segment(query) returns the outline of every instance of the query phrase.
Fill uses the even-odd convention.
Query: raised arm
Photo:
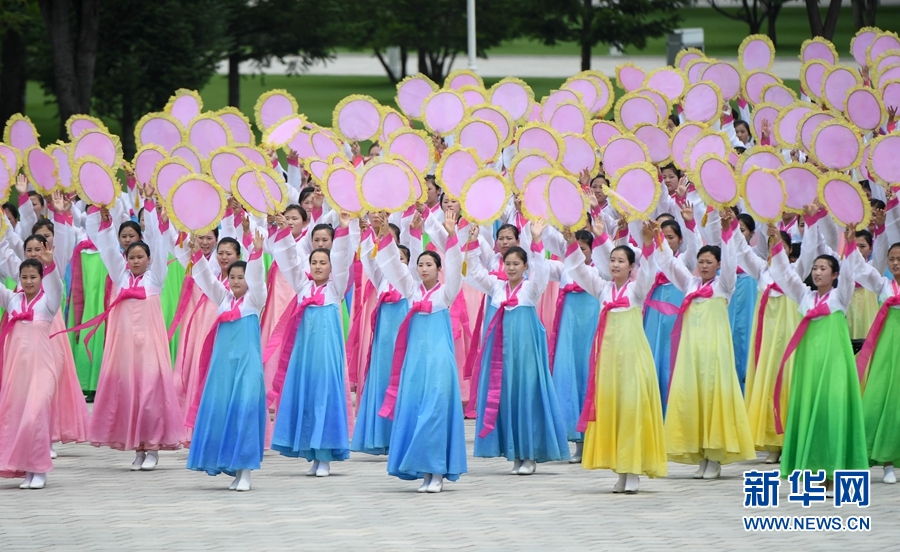
[[[448,237],[446,254],[445,255],[446,266],[445,269],[445,283],[439,291],[442,293],[445,300],[445,304],[449,307],[454,301],[461,290],[463,281],[462,270],[463,254],[461,250],[458,235],[454,233]]]
[[[675,258],[667,241],[663,240],[661,249],[654,248],[653,256],[656,260],[659,268],[673,284],[678,289],[684,293],[689,285],[692,277],[691,273],[685,266],[684,262],[679,258]]]
[[[150,264],[149,270],[156,284],[161,288],[165,281],[168,268],[168,252],[164,238],[164,233],[169,224],[168,220],[162,223],[159,219],[155,203],[152,199],[145,200],[144,209],[145,230],[143,234],[144,240],[150,249],[152,262]]]
[[[375,260],[385,279],[407,299],[411,299],[414,295],[418,287],[416,282],[411,275],[408,267],[405,267],[400,259],[399,250],[390,233],[387,233],[380,238],[379,248],[376,254]],[[418,261],[410,259],[411,264]],[[367,254],[363,253],[362,256]]]
[[[838,285],[836,289],[840,303],[849,307],[855,289],[856,277],[861,272],[860,268],[865,262],[857,248],[853,226],[849,226],[846,235],[846,241],[844,249],[844,258],[841,264],[840,276],[838,280]]]
[[[549,282],[550,272],[543,245],[539,235],[532,237],[534,238],[528,251],[529,263],[529,274],[528,285],[522,289],[524,290],[536,305],[546,289]]]
[[[219,305],[229,297],[230,293],[223,283],[214,276],[207,260],[196,244],[192,252],[191,259],[195,262],[191,269],[191,274],[202,292],[215,304]]]
[[[110,277],[114,283],[118,283],[122,274],[126,271],[127,265],[121,251],[111,219],[107,215],[107,220],[102,221],[100,210],[98,209],[93,212],[89,212],[86,222],[86,231],[97,249]]]
[[[759,280],[767,265],[766,261],[760,258],[755,247],[752,249],[743,237],[735,237],[730,245],[734,247],[738,265],[754,279]],[[768,245],[768,236],[765,234],[759,234],[759,242]],[[773,227],[770,225],[766,225],[767,229]]]
[[[340,226],[335,231],[335,237],[330,255],[332,267],[331,279],[335,288],[342,296],[346,293],[355,249],[349,228],[350,216],[345,213],[340,213]]]
[[[252,307],[262,310],[266,303],[267,295],[265,268],[263,258],[263,247],[264,239],[262,230],[257,230],[253,239],[253,250],[248,257],[247,266],[245,270],[245,278],[248,288],[245,301],[249,303]]]
[[[47,310],[51,315],[55,315],[60,309],[63,297],[64,285],[59,267],[53,262],[53,251],[44,250],[39,260],[44,264],[42,283],[42,288],[45,294],[45,302]]]
[[[782,241],[778,240],[772,249],[770,273],[775,281],[778,285],[790,299],[799,304],[805,296],[809,289],[798,274],[791,267]]]
[[[716,284],[725,295],[729,297],[733,294],[736,288],[737,278],[737,262],[736,247],[734,242],[740,240],[745,241],[743,235],[739,232],[737,220],[729,210],[727,218],[722,220],[723,226],[728,225],[722,232],[721,259],[719,275],[716,280]]]
[[[269,238],[269,242],[272,254],[282,274],[295,292],[299,294],[303,291],[304,284],[306,279],[301,266],[296,245],[291,235],[290,229],[286,226],[277,231],[274,235]]]
[[[600,277],[599,272],[585,264],[585,257],[578,243],[573,239],[568,245],[564,262],[564,266],[567,273],[578,285],[588,293],[595,297],[600,298],[609,282]]]

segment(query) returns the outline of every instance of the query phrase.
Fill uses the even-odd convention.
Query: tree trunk
[[[777,18],[783,5],[780,0],[776,0],[769,5],[768,14],[768,30],[767,34],[775,47],[777,48],[777,31],[776,26]]]
[[[830,0],[829,6],[823,26],[823,37],[831,41],[834,36],[842,2],[841,0]]]
[[[865,26],[875,26],[876,11],[878,4],[878,0],[866,0],[864,18],[864,22]]]
[[[5,33],[0,51],[0,124],[4,123],[13,114],[25,112],[26,70],[25,62],[26,58],[26,47],[24,39],[20,33],[13,29],[8,29]]]
[[[136,146],[134,133],[135,127],[135,118],[132,99],[134,94],[123,94],[122,99],[122,114],[120,119],[123,154],[126,159],[132,159],[136,150]]]
[[[594,13],[592,4],[592,0],[583,0],[582,25],[580,40],[581,52],[581,70],[586,71],[591,69],[591,32]]]
[[[418,72],[428,75],[427,59],[426,54],[424,47],[420,46],[417,51],[418,59]]]
[[[393,72],[388,61],[379,49],[375,48],[374,52],[377,58],[386,72],[388,77],[392,84],[396,84],[403,78],[402,76],[398,78]]]
[[[818,0],[805,0],[811,34],[814,37],[819,36],[823,36],[823,28],[820,13],[818,7]]]
[[[405,46],[400,46],[401,72],[400,78],[401,80],[407,77],[407,66],[408,52]]]
[[[228,59],[229,66],[228,79],[228,105],[240,109],[240,68],[239,70],[240,56],[236,53],[232,53]]]
[[[866,25],[863,20],[864,6],[864,0],[851,0],[852,13],[854,22],[854,27],[857,31]]]

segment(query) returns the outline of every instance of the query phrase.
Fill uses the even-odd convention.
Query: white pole
[[[475,0],[467,0],[467,24],[468,46],[468,70],[477,71],[476,62],[476,32],[475,9]]]

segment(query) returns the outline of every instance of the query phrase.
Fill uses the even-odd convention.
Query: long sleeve
[[[271,245],[272,254],[281,272],[292,288],[298,294],[302,293],[303,285],[303,272],[299,265],[297,248],[288,228],[285,228],[277,232]]]
[[[493,294],[494,285],[499,281],[495,276],[491,275],[481,263],[480,257],[477,251],[467,253],[468,264],[467,269],[466,282],[479,291],[489,296]]]
[[[111,279],[114,284],[118,284],[119,276],[127,270],[126,262],[122,255],[118,241],[111,222],[101,223],[99,211],[88,214],[86,223],[87,231],[90,238],[96,247]]]
[[[889,251],[889,243],[883,231],[880,235],[874,237],[873,243],[872,260],[872,264],[878,272],[882,276],[887,270],[888,263],[887,259]]]
[[[60,272],[59,267],[55,264],[44,268],[44,273],[42,281],[42,288],[45,294],[45,303],[49,312],[54,315],[59,311],[63,297],[64,284]]]
[[[66,213],[54,213],[54,261],[60,272],[64,274],[74,252],[75,240],[74,228],[69,223]]]
[[[603,235],[594,238],[592,245],[592,261],[601,278],[608,281],[613,280],[609,271],[609,261],[614,245],[608,234],[604,233]]]
[[[31,235],[33,226],[37,222],[38,218],[37,214],[34,210],[33,206],[27,194],[20,195],[19,206],[18,205],[19,210],[20,220],[16,227],[19,236],[23,241]]]
[[[145,201],[145,211],[144,215],[145,223],[145,230],[143,234],[144,239],[151,251],[151,261],[149,269],[157,286],[161,289],[166,279],[168,267],[168,256],[163,234],[169,222],[162,224],[159,220],[154,202],[149,199]]]
[[[6,240],[0,240],[0,276],[7,278],[12,278],[18,281],[18,269],[22,262],[21,258],[17,256],[15,252]]]
[[[396,289],[406,298],[409,299],[413,297],[417,289],[417,284],[411,275],[409,270],[403,264],[399,256],[399,250],[393,239],[389,236],[385,236],[381,242],[375,259],[378,266],[389,283]]]
[[[610,285],[608,281],[601,278],[597,271],[590,268],[585,262],[585,256],[576,242],[569,246],[564,263],[565,269],[569,276],[583,289],[588,293],[597,298],[601,298],[606,287]]]
[[[750,247],[742,237],[735,237],[732,243],[736,249],[737,259],[738,265],[754,279],[759,280],[763,272],[766,268],[766,262],[759,258],[756,250]]]
[[[338,227],[335,232],[335,237],[330,256],[331,263],[332,267],[331,278],[335,290],[342,296],[346,293],[350,275],[350,270],[353,260],[355,248],[348,228]]]
[[[443,291],[447,306],[452,304],[461,290],[463,281],[462,270],[463,255],[457,234],[449,238],[446,244],[445,259],[446,263],[445,272],[445,283],[443,287]]]
[[[0,308],[1,308],[8,312],[11,311],[13,306],[12,303],[16,295],[16,293],[9,289],[4,286],[0,286]]]
[[[848,249],[851,250],[841,263],[840,274],[836,291],[840,302],[844,305],[850,305],[855,288],[856,276],[861,272],[859,267],[865,263],[854,242],[851,242],[845,249],[845,254]]]
[[[723,239],[723,244],[721,247],[721,259],[719,275],[717,279],[717,283],[725,294],[729,297],[733,294],[736,288],[737,278],[737,257],[734,242],[736,240],[744,240],[744,237],[738,231],[737,235],[733,235],[728,239]],[[735,222],[735,231],[737,226]]]
[[[253,307],[261,311],[266,304],[267,294],[265,271],[265,266],[263,260],[263,252],[261,251],[254,251],[250,254],[245,271],[245,278],[248,288],[246,301]]]
[[[761,259],[767,259],[769,254],[768,233],[769,224],[764,222],[757,222],[756,231],[757,240],[755,244],[752,248],[754,253]],[[741,251],[739,260],[743,263],[744,259]],[[741,264],[742,268],[746,269],[745,265]]]
[[[532,242],[529,252],[529,272],[530,272],[527,289],[527,293],[534,304],[537,304],[547,287],[550,274],[549,267],[544,255],[543,242]]]
[[[682,227],[683,237],[683,252],[680,257],[686,268],[691,272],[696,268],[698,252],[701,247],[701,241],[700,236],[696,230],[696,225],[693,225],[693,229],[686,224]]]
[[[772,259],[770,269],[770,273],[775,281],[778,285],[790,299],[799,304],[809,289],[804,283],[800,276],[791,267],[785,251],[782,244],[778,243],[773,250]]]
[[[654,263],[651,262],[652,250],[652,245],[650,249],[644,248],[640,251],[644,261],[637,266],[637,273],[633,285],[633,290],[636,297],[642,302],[646,299],[655,282],[655,270]]]
[[[374,250],[375,240],[376,238],[374,232],[369,228],[363,235],[360,245],[359,257],[365,274],[372,282],[376,290],[381,287],[384,276],[372,254]]]
[[[430,214],[424,221],[424,230],[428,235],[432,244],[434,244],[436,248],[442,252],[446,250],[446,243],[448,239],[448,234],[441,221],[434,214]]]
[[[194,263],[192,269],[191,275],[198,286],[201,290],[214,304],[218,305],[227,299],[230,294],[223,283],[218,280],[213,274],[209,263],[203,254],[198,252],[193,258]]]
[[[856,283],[880,296],[880,301],[884,293],[885,284],[890,290],[890,280],[884,277],[882,273],[868,263],[860,262],[857,266],[857,271],[854,277]],[[858,254],[857,250],[854,254]]]
[[[678,289],[684,293],[687,289],[690,283],[691,277],[691,272],[685,267],[683,262],[674,256],[667,242],[663,241],[661,251],[654,251],[654,256],[660,269],[673,284]]]

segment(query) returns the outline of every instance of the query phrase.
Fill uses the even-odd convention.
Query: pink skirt
[[[539,317],[547,333],[549,340],[549,334],[553,327],[553,323],[556,313],[556,304],[559,292],[559,283],[551,280],[541,297],[538,307],[538,311]]]
[[[51,407],[52,431],[52,442],[70,443],[75,442],[86,442],[88,438],[88,429],[90,422],[90,417],[80,385],[69,339],[64,335],[60,335],[50,340],[50,347],[53,352],[54,362],[59,371],[59,376]],[[50,326],[50,335],[66,330],[61,312],[57,312]]]
[[[114,307],[107,321],[107,334],[89,434],[93,446],[106,446],[118,450],[172,450],[180,448],[185,435],[184,419],[174,388],[170,355],[159,295],[152,295],[144,300],[129,299]]]
[[[12,328],[4,348],[2,387],[0,391],[0,477],[11,478],[24,477],[25,472],[46,473],[53,470],[50,450],[52,429],[51,409],[58,378],[58,371],[53,354],[46,354],[50,349],[50,322],[36,321],[31,323],[19,322]]]
[[[361,286],[363,292],[359,294],[360,300],[353,302],[351,316],[351,329],[348,341],[346,345],[348,377],[359,397],[366,375],[368,356],[373,336],[373,330],[371,322],[371,317],[378,299],[373,283],[363,274]],[[359,400],[358,400],[354,412],[358,412]]]
[[[296,294],[281,273],[277,264],[273,264],[269,270],[267,281],[267,297],[265,307],[261,316],[261,344],[263,352],[278,322],[283,314],[296,300]],[[279,345],[268,361],[264,363],[264,375],[267,392],[271,390],[283,347]],[[270,449],[274,426],[271,416],[267,418],[265,442],[265,449]],[[270,414],[274,414],[277,409],[277,405],[273,405]]]
[[[180,409],[186,415],[191,404],[197,394],[199,385],[201,385],[199,374],[200,368],[200,358],[204,341],[211,330],[218,315],[218,306],[208,299],[195,283],[192,294],[182,318],[179,331],[180,335],[173,373],[173,383]],[[186,441],[189,442],[191,431],[186,427]]]

